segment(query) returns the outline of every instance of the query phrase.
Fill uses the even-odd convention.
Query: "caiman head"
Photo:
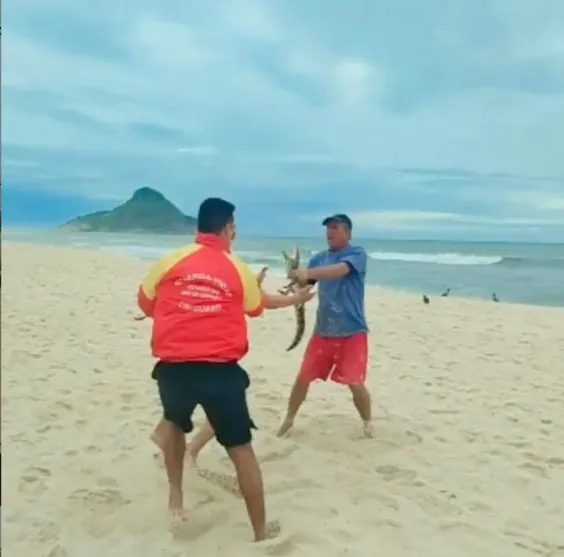
[[[288,276],[291,270],[299,269],[301,256],[299,246],[296,246],[291,256],[285,251],[283,249],[282,254],[286,263],[286,268]],[[288,294],[292,291],[295,284],[295,280],[290,280],[290,282],[282,288],[279,292],[283,294]]]
[[[287,271],[293,270],[299,268],[301,256],[299,246],[296,246],[291,256],[286,251],[282,251],[282,254],[286,263]]]

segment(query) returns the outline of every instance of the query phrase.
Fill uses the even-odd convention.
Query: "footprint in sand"
[[[440,496],[435,496],[428,493],[420,496],[417,496],[416,499],[421,509],[431,516],[440,517],[448,516],[453,517],[458,516],[463,513],[463,509],[457,505],[455,495],[445,492],[441,492]]]
[[[549,477],[548,473],[542,465],[531,462],[524,462],[526,463],[519,464],[518,467],[520,469],[527,473],[527,474],[546,479],[550,478]]]
[[[321,488],[325,485],[311,479],[298,479],[290,477],[286,477],[282,479],[278,479],[275,484],[269,484],[267,491],[268,495],[271,495],[281,493],[288,493],[289,491],[304,490],[309,490],[317,488]]]
[[[294,534],[282,531],[280,523],[277,521],[268,522],[267,529],[267,539],[260,543],[260,550],[268,555],[279,556],[284,556],[293,554],[297,547],[298,540]]]
[[[25,469],[20,478],[18,489],[20,493],[32,495],[39,495],[45,492],[47,488],[47,480],[51,477],[51,473],[49,469],[38,467],[32,467]]]
[[[136,399],[137,394],[135,393],[122,393],[121,396],[122,401],[127,404],[131,403],[132,402]]]
[[[40,543],[45,546],[57,541],[61,535],[61,526],[58,524],[47,519],[33,519],[30,525]]]
[[[400,468],[394,465],[382,465],[375,468],[376,472],[382,476],[385,481],[398,481],[396,480],[411,482],[417,477],[417,473],[413,470]]]
[[[53,547],[49,548],[44,555],[46,556],[44,557],[69,557],[69,553],[67,551],[60,543],[56,542]]]
[[[375,438],[376,442],[389,448],[400,448],[414,446],[421,444],[423,439],[421,435],[411,430],[402,430],[391,427],[381,427],[375,434]]]
[[[221,488],[230,494],[238,498],[242,497],[236,477],[231,475],[210,470],[200,468],[197,472],[200,477]],[[290,480],[282,482],[275,486],[270,487],[268,491],[270,494],[286,492],[290,489],[310,489],[317,485],[310,480]]]
[[[180,542],[195,541],[206,534],[218,525],[220,517],[227,519],[227,515],[224,516],[220,514],[215,517],[202,517],[196,513],[189,516],[186,513],[182,518],[174,517],[169,518],[169,530],[174,540]]]
[[[132,501],[125,497],[120,489],[108,487],[94,487],[89,489],[85,488],[75,490],[69,494],[68,499],[73,502],[80,502],[91,511],[106,514],[110,511],[115,511],[130,504]]]
[[[273,462],[285,459],[290,456],[298,450],[298,446],[294,444],[284,447],[266,452],[266,454],[262,455],[259,459],[261,463]]]
[[[200,468],[197,472],[199,476],[207,480],[213,484],[222,488],[229,493],[240,499],[241,495],[236,477],[221,473],[205,469]]]

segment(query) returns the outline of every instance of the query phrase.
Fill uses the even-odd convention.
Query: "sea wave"
[[[281,267],[276,267],[269,266],[268,275],[278,278],[286,278],[286,270]],[[257,273],[260,272],[265,265],[249,262],[248,264],[251,269],[252,270]]]
[[[261,251],[241,250],[234,250],[234,254],[246,261],[252,261],[257,263],[261,263],[267,265],[274,263],[283,263],[284,260],[281,254],[276,254],[268,252]]]
[[[503,266],[513,268],[529,267],[540,268],[560,268],[564,269],[564,258],[551,258],[529,257],[517,257],[511,256],[509,257],[504,257],[500,263]]]
[[[147,260],[156,260],[170,252],[170,248],[155,246],[146,246],[134,244],[117,244],[115,245],[107,245],[97,246],[99,250],[117,253],[126,254],[136,258]]]
[[[419,263],[439,264],[446,265],[490,265],[500,263],[504,258],[496,255],[491,256],[487,255],[472,255],[456,253],[438,253],[434,254],[426,253],[381,252],[381,251],[370,252],[369,257],[374,260]]]
[[[475,254],[467,254],[454,252],[427,253],[374,251],[369,253],[370,259],[382,262],[426,264],[457,266],[486,266],[493,265],[510,268],[535,268],[564,269],[564,257],[541,257],[511,256]],[[95,247],[104,251],[123,253],[145,260],[156,260],[172,250],[169,246],[142,245],[130,243],[114,243],[103,245],[95,245],[87,246],[88,242],[76,241],[71,244],[83,247]],[[284,277],[286,273],[284,260],[281,253],[265,250],[246,250],[235,250],[235,254],[251,265],[252,268],[258,270],[264,266],[268,266],[272,275]],[[303,250],[302,259],[304,264],[309,260],[310,250]]]

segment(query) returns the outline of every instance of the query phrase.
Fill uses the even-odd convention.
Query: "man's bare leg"
[[[154,429],[150,437],[151,441],[156,444],[159,449],[164,450],[165,441],[169,435],[171,425],[163,416]]]
[[[227,449],[228,454],[232,461],[235,467],[240,490],[245,501],[249,517],[254,533],[255,541],[260,541],[266,539],[267,532],[264,493],[261,470],[252,446],[249,442],[248,444],[237,447]]]
[[[193,439],[186,445],[186,450],[190,459],[190,463],[194,465],[199,454],[205,445],[214,438],[215,434],[214,430],[207,420],[206,421],[195,435]],[[172,424],[163,418],[161,418],[150,437],[150,438],[163,452],[165,440],[168,436]]]
[[[164,440],[163,449],[166,471],[169,484],[169,500],[168,507],[172,517],[181,517],[183,509],[183,494],[182,487],[184,458],[186,446],[184,432],[179,428],[170,422],[166,422],[169,424],[168,430],[168,434]]]
[[[365,386],[361,384],[358,385],[349,385],[349,388],[352,394],[354,404],[363,422],[363,431],[366,437],[373,437],[371,405],[371,398],[369,393]]]
[[[197,457],[206,444],[207,444],[215,437],[215,433],[211,425],[207,419],[200,429],[195,435],[191,441],[186,445],[186,449],[192,464],[196,466]]]
[[[307,396],[310,384],[309,382],[297,377],[292,388],[288,404],[287,412],[284,420],[276,435],[280,437],[288,433],[293,426],[294,420],[300,408]]]

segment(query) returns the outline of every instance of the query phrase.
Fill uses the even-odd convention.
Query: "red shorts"
[[[324,337],[316,335],[312,336],[306,349],[298,377],[308,382],[318,379],[325,381],[329,379],[335,382],[347,385],[364,384],[367,372],[368,356],[368,335],[364,332],[347,337]]]

